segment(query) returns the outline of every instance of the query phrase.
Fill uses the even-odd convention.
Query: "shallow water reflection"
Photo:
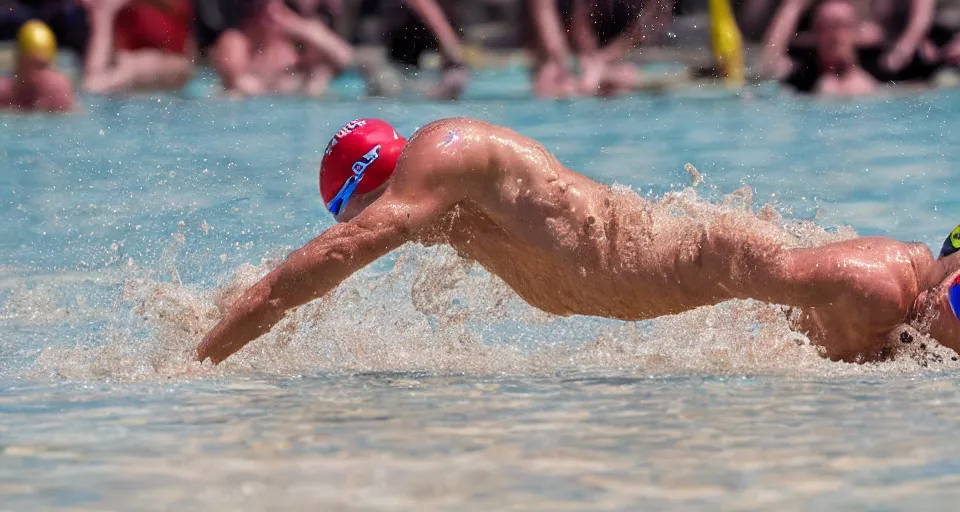
[[[775,378],[654,378],[562,373],[554,377],[449,377],[418,374],[372,374],[172,383],[169,387],[111,384],[7,387],[0,398],[2,452],[0,478],[4,508],[23,510],[52,507],[164,509],[201,507],[259,509],[295,508],[488,509],[732,509],[882,507],[918,509],[946,503],[960,481],[960,450],[954,440],[960,421],[960,401],[955,378],[874,380],[798,381]]]

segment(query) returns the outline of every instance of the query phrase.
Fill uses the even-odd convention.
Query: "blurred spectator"
[[[815,49],[812,58],[806,62],[796,63],[793,70],[784,82],[801,92],[837,96],[845,96],[869,94],[877,90],[877,81],[860,66],[857,47],[858,31],[861,26],[856,9],[848,0],[825,0],[814,11],[812,24]]]
[[[645,85],[638,71],[632,64],[621,61],[631,49],[638,44],[652,42],[670,21],[673,2],[669,0],[653,0],[646,2],[622,0],[529,0],[529,21],[533,23],[535,61],[534,70],[534,92],[540,97],[562,97],[576,95],[611,95],[635,90]],[[576,53],[581,76],[577,77],[569,70],[571,59],[570,45]]]
[[[960,50],[960,40],[957,36],[956,31],[935,22],[936,0],[874,0],[873,5],[876,18],[890,44],[879,53],[873,66],[868,66],[868,70],[880,79],[886,81],[930,80],[942,66],[955,66],[959,63],[957,57]]]
[[[207,56],[218,39],[223,33],[230,29],[239,27],[250,0],[194,0],[196,9],[194,32],[200,54]]]
[[[953,31],[934,23],[936,0],[874,0],[851,3],[852,7],[858,7],[855,40],[859,64],[877,80],[886,82],[927,81],[944,65],[953,65],[951,56],[960,57],[960,39],[955,38]],[[805,29],[810,25],[810,11],[814,0],[784,0],[768,30],[759,68],[761,75],[781,78],[796,70],[796,65],[811,65],[815,57],[813,34]],[[816,74],[814,69],[805,74],[810,75]]]
[[[247,6],[239,27],[226,30],[210,50],[210,59],[221,78],[225,89],[230,93],[244,95],[305,93],[311,95],[323,94],[332,78],[341,72],[352,61],[352,48],[318,18],[300,15],[278,0],[252,0]],[[314,10],[320,2],[302,2],[302,8]],[[303,52],[298,51],[297,42],[304,46]]]
[[[295,11],[306,19],[311,20],[314,25],[329,31],[329,39],[324,47],[313,44],[304,44],[302,50],[302,66],[307,76],[304,91],[307,95],[314,96],[322,95],[328,89],[330,81],[342,72],[353,60],[353,51],[349,44],[333,31],[333,24],[340,15],[342,9],[341,0],[286,0]],[[335,55],[331,57],[331,52]]]
[[[813,34],[809,31],[812,25],[812,7],[816,2],[812,0],[783,0],[767,30],[759,65],[760,75],[776,78],[782,78],[794,71],[799,49],[811,51],[806,57],[812,57],[814,42]],[[876,25],[869,19],[869,15],[861,12],[858,15],[857,36],[859,44],[864,45],[875,44],[882,39],[882,35]]]
[[[103,93],[139,89],[179,89],[191,78],[196,50],[192,37],[193,13],[191,0],[83,0],[91,26],[91,36],[86,53],[83,84],[86,90]]]
[[[41,21],[33,20],[24,24],[17,33],[17,57],[13,76],[9,78],[0,77],[0,107],[34,111],[68,111],[74,109],[74,98],[73,89],[69,79],[55,69],[57,45],[53,32]]]
[[[469,82],[469,75],[464,59],[464,52],[461,38],[452,20],[454,2],[446,2],[446,10],[435,0],[365,0],[361,8],[361,15],[378,16],[381,21],[381,31],[385,36],[385,42],[390,60],[408,70],[420,68],[422,55],[428,50],[437,50],[443,59],[441,79],[434,89],[428,92],[430,96],[443,99],[455,99],[462,94]],[[371,85],[378,81],[377,70],[364,68],[363,72]],[[378,87],[370,87],[374,92]]]
[[[874,17],[883,29],[886,40],[892,42],[890,49],[881,59],[880,66],[887,73],[895,74],[901,71],[918,56],[924,61],[933,62],[937,58],[932,47],[923,47],[932,43],[926,39],[933,28],[936,0],[873,0]]]
[[[737,15],[738,28],[741,30],[743,37],[750,41],[761,41],[768,26],[781,2],[778,0],[741,0],[740,7],[737,11]]]

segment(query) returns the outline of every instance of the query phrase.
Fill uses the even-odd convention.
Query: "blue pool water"
[[[203,100],[204,82],[192,94],[113,98],[85,97],[83,114],[68,117],[0,116],[0,330],[0,509],[415,508],[538,509],[718,509],[930,508],[954,496],[960,482],[958,367],[947,351],[868,366],[829,363],[795,340],[773,307],[739,302],[637,325],[586,318],[552,319],[529,309],[499,282],[444,250],[406,247],[346,282],[331,300],[305,307],[278,329],[217,369],[188,362],[190,353],[228,298],[268,270],[273,262],[333,224],[318,200],[316,171],[325,142],[342,123],[362,115],[386,118],[406,133],[440,117],[471,116],[511,127],[542,142],[568,166],[598,180],[630,186],[642,195],[678,194],[691,208],[708,208],[749,185],[755,209],[769,203],[789,221],[812,221],[828,231],[849,229],[938,245],[960,219],[955,127],[960,116],[960,93],[942,92],[843,103],[798,100],[764,88],[738,96],[706,87],[606,101],[551,102],[528,99],[521,72],[509,71],[480,77],[465,102],[260,99],[247,101]],[[692,190],[685,164],[692,163],[707,179]]]

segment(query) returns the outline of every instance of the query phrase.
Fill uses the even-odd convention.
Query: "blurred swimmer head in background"
[[[24,24],[17,33],[18,73],[29,72],[30,70],[47,68],[55,63],[57,52],[57,43],[55,35],[47,25],[37,20],[31,20]]]

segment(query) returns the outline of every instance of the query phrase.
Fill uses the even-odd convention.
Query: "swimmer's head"
[[[947,237],[942,245],[939,257],[944,258],[960,251],[960,225],[958,225]]]
[[[395,168],[407,141],[389,123],[376,119],[358,119],[348,123],[337,132],[327,145],[319,173],[320,193],[325,205],[338,221],[345,221],[353,218],[382,194]]]
[[[928,289],[920,293],[914,305],[914,316],[919,319],[921,329],[942,344],[960,353],[960,226],[957,226],[945,239],[938,258],[922,286]]]
[[[56,37],[47,25],[37,20],[31,20],[22,25],[17,34],[18,57],[22,63],[44,66],[52,64],[56,60],[57,46]]]
[[[856,32],[858,20],[856,8],[848,1],[844,0],[826,0],[817,7],[813,22],[818,57],[823,68],[828,71],[845,70],[856,64]]]
[[[943,345],[956,351],[960,352],[960,270],[956,270],[947,275],[938,285],[929,290],[922,292],[917,299],[917,313],[921,330],[935,339]]]

